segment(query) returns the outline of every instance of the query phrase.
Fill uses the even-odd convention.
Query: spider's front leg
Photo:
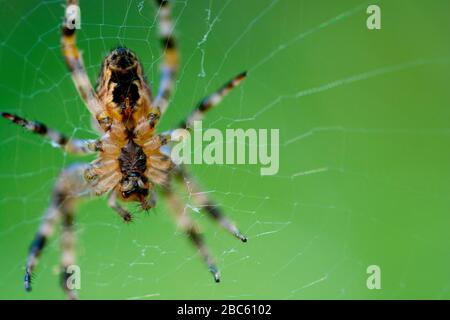
[[[188,235],[191,241],[199,251],[205,262],[207,263],[208,267],[214,278],[215,282],[220,282],[220,274],[212,257],[210,254],[208,249],[203,240],[203,238],[199,231],[199,228],[187,213],[184,205],[178,196],[174,192],[170,187],[164,190],[164,194],[167,200],[179,228]]]
[[[62,274],[61,279],[61,283],[64,291],[69,299],[76,299],[75,293],[68,283],[69,276],[68,267],[75,264],[73,218],[73,208],[77,200],[92,193],[83,176],[86,168],[87,164],[76,164],[64,170],[58,179],[55,185],[50,205],[45,215],[37,233],[30,247],[25,269],[25,274],[24,283],[26,291],[31,291],[31,279],[39,257],[53,231],[55,222],[62,218],[61,251],[61,270]]]

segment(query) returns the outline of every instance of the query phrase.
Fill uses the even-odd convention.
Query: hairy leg
[[[215,92],[201,100],[188,118],[183,121],[180,125],[181,128],[188,128],[188,129],[193,127],[193,122],[202,120],[204,116],[210,109],[219,104],[228,93],[234,88],[240,84],[240,82],[246,78],[247,73],[245,72],[239,74],[229,81]]]
[[[72,211],[62,211],[62,222],[61,245],[61,285],[69,300],[73,300],[77,298],[74,290],[69,285],[69,278],[71,275],[69,271],[69,267],[75,264],[75,246],[74,219],[74,215]]]
[[[168,0],[155,0],[159,7],[158,11],[159,33],[164,52],[163,61],[161,67],[161,75],[159,89],[154,102],[155,106],[160,108],[161,114],[163,114],[166,110],[175,85],[176,75],[179,64],[179,55],[175,39],[173,35],[174,29],[171,18],[171,14],[170,5]]]
[[[167,189],[164,194],[166,198],[171,209],[171,211],[179,228],[188,235],[191,241],[195,246],[198,250],[204,260],[207,264],[210,271],[213,275],[215,281],[220,283],[220,274],[211,255],[210,254],[208,249],[203,240],[203,238],[198,229],[198,227],[185,211],[184,205],[178,196],[171,190]]]
[[[77,0],[67,0],[64,23],[62,30],[62,39],[61,39],[63,54],[68,68],[71,73],[74,83],[82,99],[90,112],[97,120],[101,121],[103,120],[101,114],[103,110],[96,93],[93,88],[90,82],[84,66],[84,62],[76,44],[76,32],[77,24],[80,23],[79,18],[80,8]]]
[[[73,221],[73,207],[78,199],[91,194],[91,190],[83,178],[83,173],[87,166],[84,164],[76,164],[64,170],[56,182],[52,196],[51,202],[48,208],[40,226],[30,247],[25,269],[25,274],[24,283],[26,291],[31,291],[31,280],[34,268],[36,267],[38,259],[43,250],[48,239],[52,233],[57,220],[63,219],[62,248],[62,260],[61,264],[63,275],[63,279],[67,279],[66,272],[68,266],[74,263],[73,241],[74,239],[72,227]],[[72,290],[68,289],[64,281],[63,286],[69,298],[74,298],[74,294]]]
[[[40,135],[48,139],[55,145],[63,149],[68,153],[81,154],[87,154],[92,153],[96,151],[96,140],[69,139],[68,137],[56,131],[49,128],[44,124],[39,122],[33,121],[28,120],[12,114],[2,112],[1,116],[26,129],[32,132]]]
[[[177,176],[182,182],[196,204],[206,211],[207,214],[229,232],[237,238],[243,242],[247,242],[247,238],[238,230],[237,226],[226,217],[222,212],[219,206],[210,199],[206,193],[202,190],[200,186],[191,175],[190,176],[184,168],[180,168],[178,172],[177,171]]]

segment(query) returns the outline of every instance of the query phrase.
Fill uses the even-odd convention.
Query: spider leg
[[[80,10],[78,3],[78,0],[67,0],[64,23],[62,30],[62,49],[66,64],[72,76],[75,85],[82,99],[93,116],[98,120],[103,110],[96,93],[93,88],[90,82],[84,66],[84,62],[82,56],[77,47],[76,42],[76,28],[80,18],[79,16]]]
[[[117,201],[117,196],[115,190],[113,190],[110,193],[109,197],[108,195],[108,205],[115,211],[116,211],[125,222],[129,222],[132,221],[132,217],[131,213],[120,206]]]
[[[202,236],[199,232],[198,227],[192,219],[188,215],[183,204],[177,195],[170,189],[166,189],[164,193],[172,212],[174,217],[177,222],[178,227],[188,235],[191,241],[199,251],[199,252],[206,263],[207,263],[208,267],[214,278],[215,282],[220,282],[220,274],[211,255],[210,254],[208,249],[203,240]]]
[[[196,204],[206,211],[207,214],[229,232],[237,238],[243,242],[247,242],[247,238],[240,232],[236,225],[227,218],[222,212],[219,206],[213,202],[201,188],[195,180],[184,168],[180,168],[177,173],[177,177],[182,181],[185,187],[193,199]]]
[[[61,285],[69,300],[76,300],[76,295],[74,290],[68,286],[68,283],[71,275],[68,271],[70,266],[75,264],[75,247],[74,220],[74,216],[72,211],[62,211],[62,222],[61,245]]]
[[[25,271],[24,284],[26,291],[31,291],[31,283],[33,271],[37,264],[38,259],[49,238],[53,231],[55,222],[60,218],[61,214],[60,209],[53,199],[49,208],[48,208],[39,228],[39,229],[34,238],[29,249],[29,252],[26,264]]]
[[[39,122],[33,121],[28,120],[12,114],[2,112],[1,116],[26,129],[32,132],[40,135],[47,138],[55,145],[63,149],[68,153],[81,154],[87,154],[92,153],[96,151],[96,144],[95,140],[70,139],[66,136],[56,131],[49,128],[44,124]]]
[[[157,198],[156,196],[156,192],[152,192],[150,196],[146,199],[141,202],[141,206],[143,210],[148,211],[155,207]]]
[[[176,78],[176,75],[179,63],[179,56],[178,51],[173,33],[174,29],[171,18],[171,14],[170,5],[168,0],[156,0],[156,2],[159,7],[158,13],[159,27],[159,35],[163,47],[164,53],[163,61],[161,67],[161,74],[159,90],[155,99],[154,105],[160,108],[161,114],[162,114],[166,111],[174,86]]]
[[[64,170],[58,179],[55,185],[50,204],[32,243],[30,247],[25,269],[24,285],[27,291],[31,291],[31,282],[33,271],[37,264],[40,255],[53,231],[55,222],[62,217],[63,221],[63,231],[61,240],[62,250],[62,258],[61,262],[62,272],[62,279],[65,280],[71,275],[66,273],[67,267],[74,264],[74,259],[73,244],[74,240],[73,229],[73,207],[76,201],[80,198],[90,194],[90,188],[85,181],[83,175],[84,171],[88,166],[84,164],[75,164]],[[63,281],[63,287],[68,297],[71,299],[75,298],[74,292],[67,287],[66,281]]]
[[[208,111],[213,107],[219,104],[228,93],[234,88],[240,84],[240,82],[246,78],[247,72],[242,72],[229,81],[215,92],[209,96],[206,97],[199,102],[197,106],[187,119],[184,120],[180,125],[180,127],[185,128],[193,128],[193,122],[202,120],[207,111]]]

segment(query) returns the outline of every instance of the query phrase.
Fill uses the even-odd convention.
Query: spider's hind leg
[[[159,6],[157,14],[159,23],[159,37],[164,50],[163,59],[161,66],[161,75],[158,93],[155,99],[154,105],[160,108],[162,114],[165,112],[168,106],[170,97],[175,85],[176,75],[179,65],[179,56],[174,35],[174,28],[172,22],[170,4],[168,0],[155,0],[156,4]]]
[[[67,0],[64,20],[64,24],[62,30],[61,40],[63,55],[67,66],[72,76],[73,81],[82,99],[93,116],[100,121],[105,117],[101,114],[104,110],[97,95],[90,82],[86,71],[81,53],[78,49],[76,41],[76,32],[77,24],[79,21],[80,8],[77,0]]]
[[[75,292],[68,285],[67,281],[70,274],[67,273],[68,267],[74,264],[75,260],[74,247],[73,220],[73,210],[76,200],[91,193],[90,188],[85,181],[83,175],[87,165],[83,164],[76,164],[64,170],[56,182],[52,196],[51,203],[30,247],[25,269],[25,274],[24,283],[26,291],[31,291],[31,280],[34,268],[36,267],[38,259],[48,239],[53,231],[56,221],[62,218],[63,224],[61,239],[61,251],[62,286],[69,299],[75,299]]]

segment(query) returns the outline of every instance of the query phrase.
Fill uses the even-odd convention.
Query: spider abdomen
[[[143,73],[142,67],[136,55],[130,50],[126,48],[120,47],[111,51],[108,56],[104,59],[97,89],[98,96],[105,106],[107,116],[124,125],[131,132],[142,119],[153,113],[158,112],[158,109],[153,107],[151,103],[151,94]]]

